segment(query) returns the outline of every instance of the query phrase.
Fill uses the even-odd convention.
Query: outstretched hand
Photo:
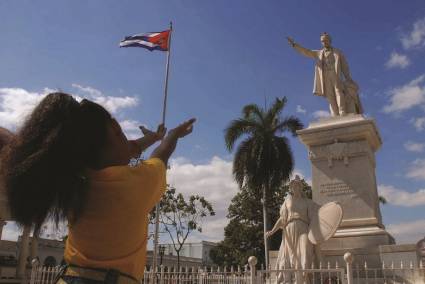
[[[270,238],[273,234],[273,232],[271,231],[267,231],[265,235],[267,237],[265,238]]]
[[[169,133],[169,135],[175,136],[177,138],[181,138],[186,136],[191,133],[193,129],[193,125],[196,120],[195,118],[192,118],[184,122],[175,128],[170,130]]]
[[[144,136],[154,141],[158,141],[162,139],[165,135],[167,130],[164,125],[165,124],[161,124],[159,125],[158,126],[156,132],[150,130],[142,126],[139,127],[141,130]]]
[[[152,152],[151,157],[160,159],[167,165],[169,158],[174,151],[177,143],[178,139],[186,136],[192,132],[193,128],[193,124],[196,120],[195,117],[184,122],[178,126],[168,132],[168,134],[163,140],[159,146]]]

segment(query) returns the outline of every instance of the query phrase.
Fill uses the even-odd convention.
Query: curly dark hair
[[[10,143],[10,140],[12,140],[13,135],[14,134],[7,129],[2,127],[0,127],[0,150],[9,143]]]
[[[12,218],[22,225],[35,225],[38,229],[47,218],[52,218],[57,223],[63,219],[77,220],[84,208],[88,182],[84,176],[86,168],[97,168],[100,152],[104,146],[107,134],[107,125],[112,119],[111,115],[101,106],[85,99],[79,103],[70,95],[58,92],[47,95],[34,110],[19,131],[2,151],[2,165],[0,171],[6,190]]]

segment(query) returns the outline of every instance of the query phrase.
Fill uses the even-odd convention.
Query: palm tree
[[[245,106],[242,111],[242,117],[232,121],[225,130],[225,142],[230,153],[234,148],[235,144],[240,138],[245,138],[240,143],[236,151],[233,162],[233,175],[240,188],[246,186],[256,190],[258,194],[262,193],[264,232],[264,236],[268,229],[267,198],[271,190],[278,190],[289,178],[293,170],[294,162],[288,139],[282,134],[288,130],[294,136],[296,136],[296,131],[303,128],[303,126],[299,119],[293,116],[282,118],[281,114],[286,104],[287,100],[284,96],[282,99],[277,98],[270,108],[264,109],[255,104],[250,104]],[[266,238],[264,237],[266,266],[268,269],[268,243]]]

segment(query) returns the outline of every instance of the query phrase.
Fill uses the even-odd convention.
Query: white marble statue
[[[323,33],[320,38],[323,48],[320,50],[312,50],[302,47],[291,38],[287,38],[290,45],[297,51],[303,55],[311,58],[316,59],[313,94],[325,97],[328,101],[330,105],[330,109],[332,116],[344,115],[350,113],[360,114],[363,112],[360,100],[358,94],[358,84],[352,80],[349,70],[348,64],[342,52],[338,49],[331,46],[331,36],[327,33]]]
[[[313,246],[308,237],[310,221],[314,219],[312,214],[317,214],[317,205],[311,200],[305,197],[303,191],[303,184],[298,175],[289,183],[289,188],[291,195],[286,198],[280,210],[280,217],[275,224],[272,230],[266,233],[267,238],[271,236],[280,229],[282,229],[282,242],[279,251],[275,270],[281,270],[291,268],[306,269],[311,268],[313,253]],[[277,283],[291,282],[291,274],[287,272],[283,273],[279,273]],[[308,283],[307,275],[300,273],[296,273],[296,283]]]

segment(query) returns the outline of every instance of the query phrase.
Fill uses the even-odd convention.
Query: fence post
[[[163,284],[164,282],[164,265],[161,264],[160,267],[160,284]]]
[[[32,265],[31,272],[30,284],[34,284],[36,282],[36,278],[37,270],[39,267],[39,262],[37,258],[34,258],[31,262]]]
[[[248,259],[248,263],[250,267],[250,274],[251,282],[249,283],[253,284],[256,283],[256,278],[255,280],[256,274],[256,270],[257,258],[254,256],[250,256]]]
[[[354,257],[350,252],[346,252],[344,255],[344,259],[346,263],[347,273],[347,284],[353,284],[353,278],[352,263],[354,259]]]

